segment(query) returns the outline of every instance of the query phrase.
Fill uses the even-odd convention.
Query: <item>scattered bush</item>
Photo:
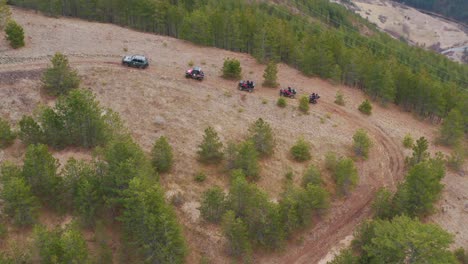
[[[307,114],[309,110],[310,106],[309,105],[309,98],[306,96],[301,96],[301,98],[299,100],[299,110],[305,114]]]
[[[323,182],[322,177],[321,179],[321,174],[319,170],[315,165],[311,164],[305,171],[302,178],[302,186],[305,187],[309,184],[311,184],[317,186],[321,186]]]
[[[362,129],[358,129],[354,135],[353,136],[353,141],[354,141],[353,145],[354,151],[356,155],[361,156],[365,158],[368,158],[369,150],[372,146],[373,145],[366,131]]]
[[[152,156],[152,162],[153,166],[157,172],[161,172],[160,173],[169,171],[172,166],[173,162],[173,159],[172,148],[169,144],[166,137],[162,136],[157,140],[156,140],[153,146],[151,154]]]
[[[334,103],[339,104],[337,105],[344,106],[345,104],[345,102],[344,95],[340,89],[336,94]]]
[[[412,148],[414,144],[414,140],[411,135],[411,134],[407,133],[409,134],[406,134],[403,140],[403,146],[406,148]]]
[[[205,131],[205,134],[202,143],[198,147],[199,149],[197,153],[198,155],[198,160],[203,163],[219,163],[223,158],[223,154],[222,149],[223,145],[219,138],[218,134],[212,127],[208,127]]]
[[[285,98],[283,97],[279,97],[277,101],[277,106],[278,106],[282,108],[286,107],[287,103]]]
[[[64,55],[60,53],[56,53],[51,60],[52,66],[47,68],[42,77],[43,86],[46,91],[50,94],[55,96],[67,94],[71,90],[79,87],[80,81],[77,72],[70,67],[69,64],[68,58]]]
[[[264,81],[262,85],[266,87],[276,88],[278,86],[277,79],[277,71],[278,73],[277,65],[274,61],[270,61],[267,65],[264,72],[263,77],[264,77]]]
[[[311,158],[310,149],[310,143],[309,143],[302,138],[301,138],[297,140],[295,145],[290,149],[293,158],[297,161],[305,161],[310,159]]]
[[[242,74],[241,75],[242,69],[239,60],[232,58],[226,58],[224,61],[222,71],[222,77],[226,79],[228,79],[237,80],[241,78]]]
[[[9,41],[12,48],[16,49],[24,46],[25,45],[24,38],[24,31],[22,27],[17,23],[13,20],[9,20],[5,28],[6,37],[8,41]]]
[[[223,215],[226,210],[226,199],[225,195],[223,191],[220,187],[212,187],[203,193],[201,203],[201,205],[199,209],[202,217],[207,221],[211,222],[215,222],[215,223],[220,221]]]
[[[7,147],[11,145],[16,137],[16,134],[12,131],[10,126],[8,122],[5,120],[1,118],[0,119],[0,149],[6,148]]]
[[[0,30],[4,30],[6,25],[11,19],[11,11],[8,5],[7,4],[7,0],[0,0]]]
[[[371,115],[372,111],[372,107],[371,102],[367,99],[358,107],[359,111],[367,115]]]
[[[198,182],[204,182],[206,179],[206,174],[204,172],[200,171],[201,172],[196,173],[194,177],[194,180]]]
[[[260,118],[249,127],[249,139],[253,142],[258,153],[263,157],[270,156],[274,153],[275,141],[272,130],[269,124]]]

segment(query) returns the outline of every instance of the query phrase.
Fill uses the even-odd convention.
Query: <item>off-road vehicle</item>
[[[122,60],[122,64],[127,66],[130,67],[143,68],[143,69],[148,67],[149,65],[148,60],[145,56],[139,55],[134,55],[132,56],[125,56]]]
[[[185,74],[186,78],[192,78],[200,81],[204,79],[204,73],[200,67],[194,67],[189,69],[188,69]]]

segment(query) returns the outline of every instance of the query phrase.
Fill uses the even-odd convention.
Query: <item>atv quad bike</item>
[[[252,81],[247,81],[241,80],[238,85],[238,89],[242,91],[253,92],[253,91],[255,87],[255,83]]]
[[[185,77],[195,79],[200,81],[204,79],[204,73],[200,67],[193,67],[186,71]]]
[[[290,98],[295,98],[296,93],[297,93],[295,89],[290,89],[290,90],[287,88],[283,89],[280,89],[280,96],[282,96]]]

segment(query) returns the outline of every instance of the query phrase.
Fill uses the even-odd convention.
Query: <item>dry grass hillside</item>
[[[296,87],[301,95],[317,92],[321,95],[320,103],[311,106],[310,114],[304,115],[297,110],[298,100],[289,99],[287,108],[281,109],[275,105],[278,95],[278,90],[260,87],[253,93],[239,92],[236,88],[237,82],[220,79],[220,68],[225,57],[235,57],[241,61],[244,78],[261,83],[264,67],[248,55],[213,48],[201,47],[176,39],[138,32],[112,25],[65,18],[48,18],[30,11],[13,9],[13,18],[25,27],[26,47],[16,50],[10,49],[4,39],[0,37],[0,115],[16,124],[23,114],[31,114],[38,105],[54,103],[40,92],[40,77],[51,56],[58,51],[68,54],[72,66],[78,69],[83,87],[91,89],[103,106],[112,108],[119,113],[137,142],[148,152],[157,136],[166,135],[173,146],[175,154],[175,168],[160,178],[168,197],[180,192],[184,201],[177,212],[190,248],[188,263],[197,263],[203,254],[216,263],[231,263],[223,251],[223,238],[218,226],[205,224],[200,218],[198,209],[201,193],[215,184],[227,188],[227,179],[221,167],[202,166],[196,160],[196,151],[206,126],[214,126],[224,142],[243,139],[250,123],[261,117],[271,124],[277,139],[275,154],[261,163],[261,178],[258,183],[274,200],[281,191],[285,172],[291,167],[298,181],[307,164],[293,162],[288,155],[288,150],[301,135],[313,144],[313,163],[323,168],[324,153],[333,150],[343,155],[351,155],[352,134],[359,128],[367,129],[375,144],[367,161],[357,161],[360,178],[359,186],[347,199],[335,199],[328,216],[314,220],[314,226],[295,235],[281,253],[261,252],[255,254],[255,263],[316,263],[343,239],[351,234],[356,225],[371,214],[369,206],[376,190],[383,185],[393,189],[405,174],[404,157],[410,153],[403,149],[401,141],[407,132],[416,137],[424,136],[434,141],[438,127],[419,120],[391,105],[386,108],[376,105],[372,117],[361,115],[356,107],[366,98],[360,90],[342,86],[335,86],[324,80],[306,77],[296,70],[284,65],[279,65],[279,81],[282,86]],[[468,178],[448,172],[443,197],[438,205],[439,210],[430,220],[438,223],[455,235],[456,246],[468,245]],[[151,65],[147,70],[130,69],[119,65],[123,54],[143,54],[149,56]],[[190,60],[203,67],[207,78],[202,82],[184,78],[184,72]],[[21,161],[25,148],[18,140],[14,145],[0,153],[0,162],[7,160]],[[53,154],[64,164],[69,157],[89,159],[91,152],[74,149],[67,149]],[[48,212],[42,212],[41,221],[51,226],[69,221],[70,217],[60,217]],[[10,240],[27,241],[31,230],[17,230],[10,227]],[[119,249],[119,234],[112,225],[107,229],[112,241],[111,247],[116,253]],[[346,106],[342,107],[333,103],[337,90],[342,90],[346,98]],[[195,183],[192,175],[203,170],[208,176],[204,183]],[[330,176],[324,171],[328,189],[333,191]],[[85,231],[91,248],[94,242],[91,231]],[[431,145],[431,151],[447,151],[449,150]],[[118,253],[113,256],[118,260]]]

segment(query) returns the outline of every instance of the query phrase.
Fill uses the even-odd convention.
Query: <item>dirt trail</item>
[[[393,189],[404,175],[404,152],[400,144],[402,137],[409,132],[433,139],[435,128],[419,121],[393,107],[384,108],[376,105],[372,117],[363,116],[356,109],[365,97],[360,91],[342,86],[334,86],[325,81],[304,76],[295,69],[279,64],[279,81],[283,87],[289,85],[298,88],[300,94],[319,93],[322,97],[317,105],[311,105],[310,115],[301,115],[296,108],[297,100],[289,100],[286,109],[279,109],[275,104],[279,90],[259,87],[251,94],[237,91],[235,82],[218,77],[224,57],[236,57],[241,61],[245,79],[261,81],[264,68],[248,55],[194,45],[175,39],[137,32],[111,25],[87,22],[75,19],[58,19],[48,18],[26,11],[14,10],[14,18],[25,26],[28,37],[26,47],[18,50],[10,50],[0,53],[0,115],[16,122],[25,114],[31,114],[37,105],[49,102],[41,97],[39,79],[42,71],[46,68],[53,53],[60,51],[68,55],[71,65],[77,69],[83,80],[82,86],[91,88],[103,106],[112,108],[120,114],[137,141],[148,152],[157,136],[166,135],[173,146],[176,165],[172,171],[160,179],[168,193],[182,192],[185,204],[176,210],[191,248],[187,263],[197,263],[202,255],[208,256],[214,263],[228,263],[232,261],[223,253],[223,238],[218,228],[205,224],[200,220],[197,208],[202,192],[213,185],[228,187],[222,168],[205,167],[197,163],[195,153],[204,130],[209,124],[217,130],[223,142],[242,139],[251,123],[260,116],[271,124],[278,139],[274,157],[262,161],[262,177],[257,184],[273,198],[277,198],[281,191],[285,171],[290,168],[299,177],[309,164],[294,163],[289,158],[288,150],[300,135],[313,144],[313,164],[321,165],[325,152],[335,151],[340,155],[349,155],[353,132],[360,128],[366,129],[375,143],[368,161],[357,161],[360,178],[359,186],[346,198],[333,201],[329,214],[322,219],[317,219],[315,226],[295,236],[282,252],[273,254],[256,253],[254,263],[317,263],[339,241],[352,233],[355,227],[370,214],[369,206],[377,189],[383,185]],[[144,71],[120,66],[120,57],[126,53],[150,56],[150,67]],[[208,78],[202,82],[186,79],[183,75],[189,61],[202,66]],[[206,183],[195,185],[192,179],[195,171],[205,171],[208,176]],[[345,108],[333,104],[335,93],[342,89],[347,101]],[[54,153],[63,161],[73,153]],[[14,156],[7,149],[5,159]],[[324,173],[325,180],[331,182],[330,176]],[[295,240],[303,240],[298,246]],[[54,38],[44,38],[53,34]],[[22,153],[14,153],[15,158]]]

